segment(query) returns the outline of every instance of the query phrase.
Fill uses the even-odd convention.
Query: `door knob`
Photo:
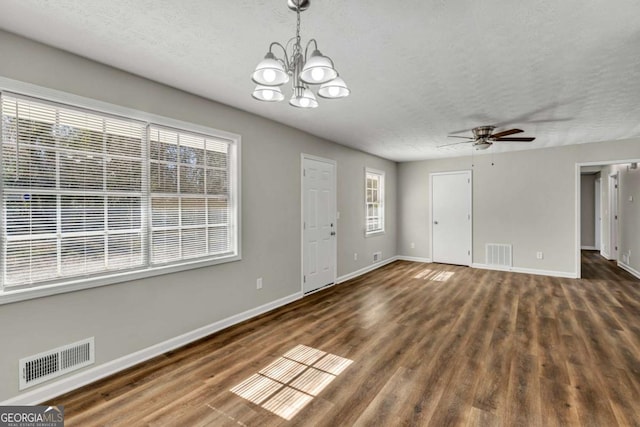
[[[331,236],[335,236],[336,234],[335,230],[334,232],[333,230],[330,234]]]
[[[438,223],[438,221],[434,221],[434,224],[437,225]]]

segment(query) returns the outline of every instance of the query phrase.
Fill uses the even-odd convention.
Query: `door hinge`
[[[470,251],[469,249],[468,254],[470,257]]]
[[[306,229],[306,222],[303,222],[303,229],[307,230]]]
[[[470,183],[470,178],[468,178],[468,183]]]
[[[306,275],[303,275],[303,283],[306,283]]]
[[[303,169],[303,176],[306,176],[306,169]]]
[[[615,184],[614,188],[617,189],[618,188],[618,184]]]

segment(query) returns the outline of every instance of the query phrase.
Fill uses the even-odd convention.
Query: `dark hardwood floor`
[[[397,426],[401,425],[462,426],[640,426],[640,281],[593,252],[583,252],[583,279],[577,280],[473,269],[455,266],[398,261],[363,276],[325,290],[49,402],[65,405],[66,425],[248,426],[291,425],[318,426]]]

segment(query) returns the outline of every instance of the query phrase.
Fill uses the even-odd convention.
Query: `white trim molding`
[[[397,256],[396,258],[399,260],[415,262],[427,263],[431,263],[433,259],[429,258],[418,257],[408,256]]]
[[[598,250],[600,249],[594,246],[581,246],[581,250]]]
[[[128,368],[205,337],[219,331],[298,300],[304,295],[300,292],[279,299],[263,305],[229,317],[194,330],[138,351],[83,371],[74,375],[68,376],[54,382],[50,382],[29,392],[23,393],[4,401],[0,405],[36,405],[119,372]]]
[[[576,279],[578,275],[574,272],[566,272],[549,270],[545,270],[526,268],[519,267],[501,268],[494,266],[490,266],[486,264],[478,263],[474,263],[470,266],[473,268],[489,270],[504,271],[509,272],[529,274],[548,276],[554,277],[569,278]]]
[[[399,259],[398,257],[394,256],[381,261],[371,265],[339,277],[336,279],[335,284],[339,284],[362,275],[391,263]]]
[[[637,278],[640,279],[640,271],[637,270],[627,264],[622,262],[618,262],[618,266],[631,274]]]

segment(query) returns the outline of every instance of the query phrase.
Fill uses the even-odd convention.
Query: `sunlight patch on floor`
[[[454,275],[454,272],[450,271],[433,270],[429,269],[424,269],[415,276],[413,277],[416,279],[422,279],[426,281],[437,281],[441,282],[446,281],[452,276]]]
[[[266,367],[231,389],[231,392],[287,420],[291,419],[354,361],[310,347],[302,345],[298,345]]]

